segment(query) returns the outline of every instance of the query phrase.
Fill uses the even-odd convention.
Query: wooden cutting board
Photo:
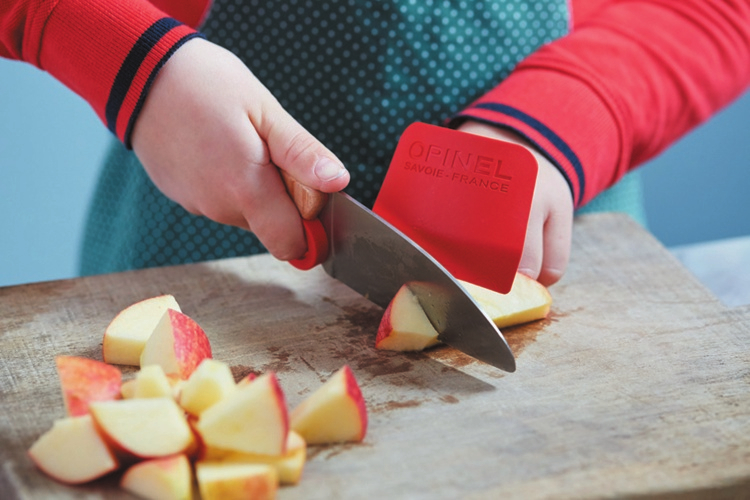
[[[54,364],[55,354],[79,355],[101,359],[102,331],[117,312],[142,298],[172,292],[186,313],[202,324],[212,343],[215,358],[228,362],[238,377],[249,372],[276,371],[291,407],[345,363],[352,367],[368,404],[370,426],[364,444],[311,448],[301,484],[281,489],[280,499],[383,498],[576,498],[626,497],[649,498],[750,498],[750,308],[726,309],[648,233],[623,215],[582,216],[576,221],[572,259],[566,278],[550,289],[555,301],[549,319],[504,331],[517,358],[518,370],[511,375],[475,361],[446,346],[419,355],[375,351],[374,339],[382,310],[317,269],[305,273],[265,256],[246,258],[4,288],[0,289],[0,499],[131,498],[116,489],[116,476],[82,487],[65,487],[45,477],[34,468],[24,452],[64,411]]]

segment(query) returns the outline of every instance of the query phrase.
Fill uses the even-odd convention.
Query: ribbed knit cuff
[[[98,0],[61,0],[48,18],[39,50],[38,66],[47,71],[91,104],[99,117],[114,134],[129,147],[131,131],[149,89],[160,69],[177,48],[190,39],[201,35],[193,29],[166,15],[144,0],[119,0],[115,2],[102,2]]]
[[[622,161],[621,136],[611,110],[595,90],[580,79],[558,71],[535,67],[526,67],[522,64],[508,79],[451,119],[448,126],[456,127],[465,120],[470,119],[510,129],[521,135],[537,147],[562,173],[568,182],[576,207],[582,206],[615,182],[618,172],[601,167],[615,165]]]

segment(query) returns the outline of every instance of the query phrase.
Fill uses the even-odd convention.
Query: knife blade
[[[438,334],[438,339],[476,359],[508,372],[515,372],[515,360],[512,352],[501,332],[470,295],[443,266],[402,232],[342,191],[328,195],[326,200],[315,196],[315,191],[302,185],[288,175],[283,175],[288,190],[304,217],[309,249],[319,256],[312,262],[304,258],[292,264],[305,269],[320,263],[328,274],[383,308],[387,306],[401,286],[408,283]],[[318,223],[325,232],[327,251],[309,248],[322,243],[312,235],[317,231],[320,237],[320,230],[313,228]],[[307,209],[313,201],[322,206],[316,218],[310,218],[316,209]]]

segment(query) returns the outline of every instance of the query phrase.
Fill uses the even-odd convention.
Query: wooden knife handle
[[[285,171],[280,169],[281,174],[287,189],[291,197],[299,211],[302,218],[309,221],[315,219],[328,201],[328,194],[319,191],[304,185],[295,179]]]

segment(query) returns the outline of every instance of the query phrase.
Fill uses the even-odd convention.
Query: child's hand
[[[298,258],[304,254],[306,245],[299,213],[286,191],[277,168],[284,169],[301,183],[324,192],[337,192],[349,183],[349,175],[339,160],[291,117],[239,59],[228,51],[202,39],[194,39],[185,43],[168,61],[155,80],[132,133],[133,148],[152,180],[163,193],[192,213],[206,216],[218,222],[252,230],[273,256],[283,260]]]
[[[567,183],[558,169],[523,138],[509,130],[469,121],[460,126],[459,130],[522,145],[531,151],[537,160],[539,167],[521,262],[518,271],[529,276],[548,286],[556,282],[563,276],[569,260],[573,218],[573,205],[571,193]]]

